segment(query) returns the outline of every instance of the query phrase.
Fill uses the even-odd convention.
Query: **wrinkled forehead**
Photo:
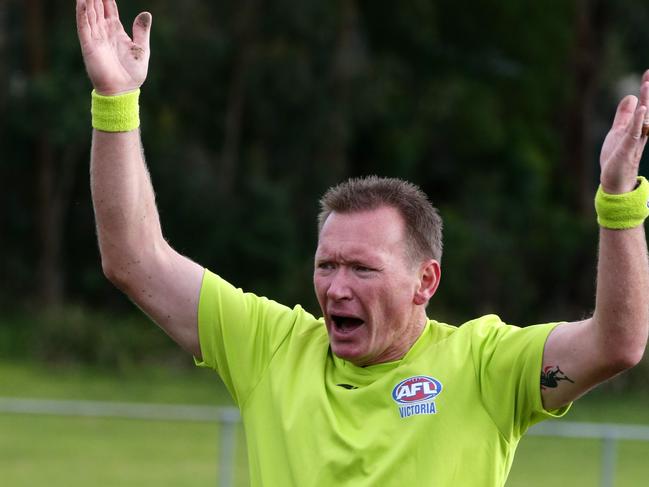
[[[407,241],[404,221],[396,209],[388,207],[382,207],[378,209],[345,213],[332,212],[325,221],[319,234],[318,243],[318,252],[334,252],[338,249],[344,248],[356,252],[369,252],[373,250],[383,252],[391,252],[404,251]]]

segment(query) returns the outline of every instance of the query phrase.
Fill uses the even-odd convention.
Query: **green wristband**
[[[92,121],[92,125],[95,129],[107,132],[125,132],[133,130],[139,127],[140,123],[139,116],[139,105],[138,103],[140,91],[138,88],[137,90],[118,95],[110,96],[105,96],[101,95],[94,90],[92,92],[92,102],[91,107]]]
[[[595,206],[597,214],[597,221],[601,227],[611,229],[627,229],[641,226],[649,214],[649,182],[643,177],[638,177],[637,180],[639,184],[633,191],[621,194],[608,194],[603,191],[601,185],[597,192],[595,200]]]

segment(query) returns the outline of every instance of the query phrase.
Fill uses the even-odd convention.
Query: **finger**
[[[91,32],[97,29],[97,16],[95,8],[95,0],[88,0],[84,3],[86,3],[86,8],[87,18],[91,31]]]
[[[104,14],[106,19],[119,19],[119,15],[117,5],[115,0],[103,0]]]
[[[648,139],[647,135],[649,132],[649,108],[646,107],[642,116],[642,121],[640,131],[640,138],[636,145],[636,151],[634,159],[639,162],[641,158]]]
[[[633,164],[637,164],[639,161],[639,156],[642,152],[644,145],[641,135],[642,126],[647,109],[645,106],[638,106],[634,113],[633,117],[626,130],[626,136],[622,139],[618,155],[621,159]]]
[[[98,24],[102,22],[104,19],[104,15],[105,15],[104,11],[103,0],[94,0],[96,14],[97,16],[97,20]]]
[[[642,83],[640,91],[640,100],[639,102],[641,106],[649,107],[649,81]],[[641,136],[646,137],[649,132],[649,111],[646,110],[642,125]]]
[[[642,137],[639,144],[637,145],[636,152],[634,159],[635,160],[639,163],[643,153],[645,147],[647,142],[647,137]]]
[[[149,45],[150,34],[152,19],[152,15],[148,12],[142,12],[135,18],[133,26],[133,41],[139,46],[146,50],[148,49]]]
[[[643,73],[642,80],[641,82],[643,83],[645,82],[649,82],[649,69]]]
[[[88,19],[86,0],[77,0],[76,5],[76,9],[77,27],[79,38],[82,44],[89,42],[90,38],[90,25]]]
[[[628,95],[622,99],[619,104],[616,111],[615,117],[613,122],[612,129],[627,128],[629,124],[632,119],[637,106],[638,100],[634,95]]]
[[[629,137],[627,137],[627,144],[626,144],[628,148],[635,147],[641,138],[642,132],[642,128],[645,117],[647,111],[647,107],[643,105],[639,105],[634,114],[633,119],[630,124],[628,132]]]
[[[649,81],[647,82],[643,82],[640,87],[639,104],[646,107],[649,106]]]

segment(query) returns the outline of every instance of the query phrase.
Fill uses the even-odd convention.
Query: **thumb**
[[[152,19],[152,15],[148,12],[142,12],[135,18],[133,26],[133,42],[144,49],[148,51]]]

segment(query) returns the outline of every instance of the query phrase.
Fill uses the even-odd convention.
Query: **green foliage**
[[[191,358],[184,353],[159,329],[144,316],[133,313],[129,315],[92,311],[88,308],[76,306],[69,306],[64,308],[45,312],[18,314],[4,318],[0,323],[0,356],[10,358],[35,360],[52,363],[85,364],[106,367],[123,371],[128,370],[134,366],[149,363],[170,364],[187,367],[192,365]]]
[[[142,95],[142,134],[166,237],[180,251],[245,288],[289,304],[301,303],[318,312],[310,285],[318,198],[327,187],[347,177],[372,173],[406,178],[420,184],[442,211],[446,226],[443,284],[429,311],[436,316],[457,322],[483,312],[496,312],[509,321],[522,324],[580,317],[592,307],[596,231],[593,215],[583,208],[597,184],[597,151],[618,96],[615,85],[622,76],[643,69],[649,7],[629,1],[605,3],[475,1],[468,4],[419,0],[398,4],[382,0],[341,2],[262,2],[142,1],[120,2],[121,15],[128,31],[136,12],[147,8],[154,16],[150,73]],[[150,339],[149,355],[166,348],[162,335],[139,335],[145,327],[117,324],[105,316],[133,309],[101,276],[88,185],[89,85],[82,66],[70,1],[0,3],[0,110],[11,116],[0,117],[0,251],[0,309],[28,309],[43,302],[65,308],[63,315],[37,315],[40,351],[46,356],[121,364],[133,359]],[[573,134],[584,134],[585,146],[575,153]],[[58,279],[63,283],[61,294],[46,293]],[[594,43],[581,35],[590,28]],[[61,232],[47,232],[48,222]],[[583,117],[569,116],[582,109]]]
[[[64,363],[50,364],[46,367],[39,361],[25,355],[9,362],[4,358],[0,363],[0,389],[5,397],[44,398],[56,400],[77,400],[185,404],[196,404],[232,406],[232,401],[225,387],[213,370],[202,368],[183,369],[166,364],[162,365],[141,364],[121,370],[111,367],[98,367],[85,364]],[[192,363],[191,358],[186,354],[183,359],[188,365]]]

